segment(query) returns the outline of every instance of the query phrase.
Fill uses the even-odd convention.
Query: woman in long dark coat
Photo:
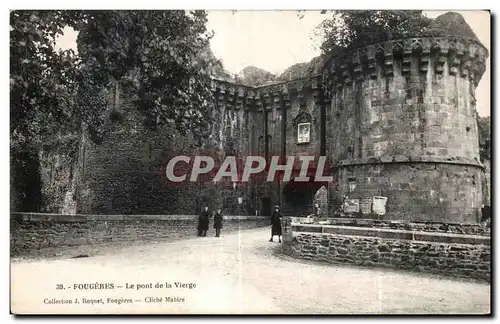
[[[203,210],[199,217],[198,226],[198,236],[206,236],[207,231],[209,227],[209,222],[210,214],[206,205]]]
[[[218,237],[220,236],[220,232],[222,227],[223,215],[222,217],[221,209],[218,209],[214,216],[214,228],[216,231],[216,235],[214,236]]]
[[[281,223],[282,214],[281,214],[278,206],[276,206],[271,218],[271,222],[272,228],[271,238],[268,242],[273,242],[273,239],[274,235],[278,235],[279,241],[281,243],[282,228]]]

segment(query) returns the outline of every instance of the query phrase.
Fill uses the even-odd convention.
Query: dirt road
[[[195,238],[168,243],[115,247],[102,254],[85,258],[41,260],[14,260],[11,264],[12,311],[18,313],[156,313],[168,314],[179,313],[313,314],[325,313],[334,314],[457,314],[488,313],[490,309],[490,285],[406,272],[372,269],[326,264],[294,259],[280,254],[281,244],[268,242],[270,228],[259,228],[215,237]],[[98,283],[104,288],[106,283],[113,283],[115,289],[88,289]],[[56,289],[57,284],[63,285],[64,289]],[[66,300],[64,304],[52,302]]]

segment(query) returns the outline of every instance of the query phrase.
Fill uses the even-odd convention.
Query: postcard
[[[491,240],[490,11],[359,10],[78,10],[14,10],[10,12],[10,310],[13,315],[95,314],[190,315],[194,314],[337,315],[491,315]]]

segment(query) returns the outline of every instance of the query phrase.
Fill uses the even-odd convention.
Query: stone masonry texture
[[[197,217],[188,215],[184,216],[174,215],[62,215],[42,215],[19,214],[11,216],[11,236],[10,240],[12,256],[20,255],[44,248],[102,244],[105,243],[159,241],[169,239],[180,239],[197,235]],[[226,216],[223,225],[223,233],[238,230],[269,226],[270,222],[268,218],[244,217],[236,217]],[[213,235],[213,219],[210,223],[209,235]]]
[[[352,165],[344,167],[341,174],[342,183],[341,188],[349,198],[356,198],[361,200],[369,200],[373,196],[381,196],[390,197],[387,202],[385,219],[396,219],[410,221],[434,221],[464,223],[478,223],[480,219],[481,195],[481,170],[474,166],[468,166],[440,163],[388,163],[386,164],[374,164]],[[348,183],[352,179],[357,183],[354,189],[349,188]]]
[[[483,226],[475,224],[453,224],[429,222],[420,223],[398,222],[371,220],[330,219],[328,223],[331,225],[338,225],[360,227],[396,229],[412,231],[418,231],[440,233],[447,233],[471,235],[490,236],[491,234],[491,228],[487,226]]]
[[[345,229],[337,228],[337,233],[319,233],[309,232],[306,225],[299,231],[294,231],[292,227],[287,228],[283,237],[283,252],[297,258],[341,264],[399,269],[430,273],[454,277],[471,278],[482,281],[489,281],[491,277],[491,257],[489,244],[480,244],[471,237],[470,242],[465,238],[459,241],[476,244],[451,243],[442,241],[445,239],[430,233],[433,241],[395,239],[361,235],[349,235]],[[452,237],[457,234],[449,234],[447,236]]]
[[[489,196],[484,167],[480,161],[476,116],[475,89],[485,69],[487,50],[475,40],[443,37],[431,38],[419,37],[374,44],[330,57],[319,74],[292,81],[258,87],[250,87],[213,80],[214,108],[211,138],[200,148],[195,148],[192,139],[178,135],[173,129],[161,128],[153,131],[143,128],[141,117],[124,93],[114,94],[110,107],[122,117],[111,122],[101,142],[97,145],[84,135],[70,168],[53,176],[49,169],[59,168],[58,150],[43,153],[42,188],[47,212],[101,213],[106,214],[196,214],[204,203],[212,208],[222,207],[228,214],[243,215],[270,213],[269,205],[280,203],[285,214],[295,216],[312,214],[315,193],[324,185],[328,188],[328,215],[339,209],[344,198],[359,200],[366,214],[371,214],[370,200],[375,196],[388,197],[384,220],[429,221],[476,224],[481,220],[481,206]],[[210,154],[222,161],[228,156],[234,156],[241,162],[247,155],[259,155],[269,160],[273,156],[326,155],[327,170],[335,178],[330,184],[311,182],[302,187],[293,181],[255,181],[244,184],[185,183],[175,186],[168,182],[165,175],[166,165],[171,158],[180,155]],[[310,142],[299,144],[297,126],[301,123],[310,123]],[[58,179],[65,184],[53,184]]]

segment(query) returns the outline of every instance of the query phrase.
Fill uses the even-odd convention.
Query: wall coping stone
[[[291,229],[292,233],[330,234],[339,235],[365,237],[376,237],[385,239],[402,240],[415,241],[464,244],[477,245],[486,245],[490,246],[490,237],[485,236],[448,233],[429,232],[402,230],[379,228],[368,228],[330,225],[320,225],[298,224],[291,223]]]
[[[404,224],[433,225],[449,225],[453,226],[476,227],[480,227],[483,225],[477,224],[461,223],[457,223],[434,221],[414,221],[410,222],[403,220],[378,219],[366,218],[346,217],[342,218],[334,217],[327,217],[329,218],[319,219],[320,225],[338,225],[342,224],[353,225],[368,225],[370,226],[376,224]],[[286,218],[289,218],[293,224],[311,224],[314,220],[311,218],[306,217],[286,216]]]
[[[340,161],[337,167],[342,167],[356,165],[383,164],[406,163],[426,163],[447,164],[451,164],[469,166],[474,166],[479,168],[484,169],[484,165],[475,159],[470,159],[461,157],[441,156],[403,156],[399,155],[397,156],[392,156],[372,157],[360,159],[354,159],[344,160]]]
[[[14,220],[22,222],[55,222],[59,223],[78,222],[82,223],[89,221],[134,221],[157,220],[197,220],[198,215],[120,215],[92,214],[77,214],[73,215],[67,214],[37,213],[11,212],[11,220]],[[225,221],[232,221],[236,220],[240,221],[251,220],[269,220],[269,216],[247,216],[223,215]]]

